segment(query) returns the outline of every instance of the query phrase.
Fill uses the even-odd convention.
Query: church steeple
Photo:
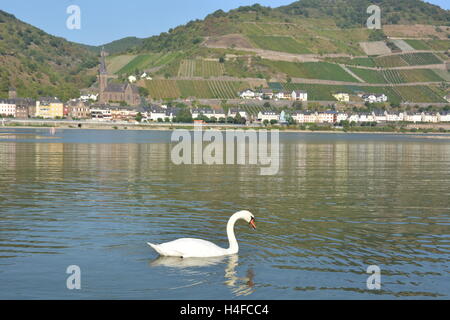
[[[105,59],[106,53],[104,50],[103,46],[100,55],[99,77],[99,97],[100,103],[105,103],[104,92],[107,86],[108,73],[107,71]]]

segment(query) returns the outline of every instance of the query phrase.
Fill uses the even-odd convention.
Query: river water
[[[5,299],[288,299],[347,299],[450,298],[450,140],[405,135],[300,133],[280,133],[280,167],[277,175],[261,176],[258,165],[175,165],[171,160],[171,131],[94,130],[4,129],[0,130],[0,298]],[[241,248],[237,255],[211,259],[160,258],[145,242],[160,243],[183,237],[203,238],[226,248],[226,223],[231,213],[246,208],[256,216],[257,230],[252,230],[242,220],[234,227]],[[81,290],[69,290],[66,285],[67,267],[77,265],[81,271]],[[375,264],[380,270],[381,290],[369,290],[366,283],[368,278],[367,268]]]

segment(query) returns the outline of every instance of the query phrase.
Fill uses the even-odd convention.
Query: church
[[[126,102],[126,104],[132,106],[136,106],[140,104],[141,100],[139,93],[138,87],[129,83],[108,83],[108,76],[105,59],[106,54],[104,50],[102,50],[100,59],[99,78],[99,101],[101,104]]]

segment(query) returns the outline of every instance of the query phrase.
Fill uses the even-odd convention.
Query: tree
[[[263,122],[263,123],[266,127],[269,123],[269,122],[266,118]]]
[[[272,119],[271,121],[270,119],[270,124],[273,125],[277,123],[278,121],[274,119]]]
[[[142,114],[140,113],[142,112],[138,112],[137,116],[136,114],[135,120],[138,122],[141,122],[143,118]]]

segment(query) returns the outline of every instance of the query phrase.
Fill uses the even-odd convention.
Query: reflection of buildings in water
[[[3,171],[7,169],[14,169],[16,165],[16,144],[14,143],[0,143],[0,167],[1,171]]]
[[[238,255],[231,255],[229,256],[203,258],[190,258],[168,257],[161,256],[150,262],[150,266],[155,267],[159,266],[182,269],[186,269],[190,272],[189,268],[204,267],[210,267],[221,263],[227,260],[227,264],[225,266],[225,283],[231,290],[234,295],[239,296],[246,296],[251,294],[255,291],[253,279],[254,279],[254,273],[252,269],[248,269],[245,277],[237,277],[236,267],[238,266]]]

